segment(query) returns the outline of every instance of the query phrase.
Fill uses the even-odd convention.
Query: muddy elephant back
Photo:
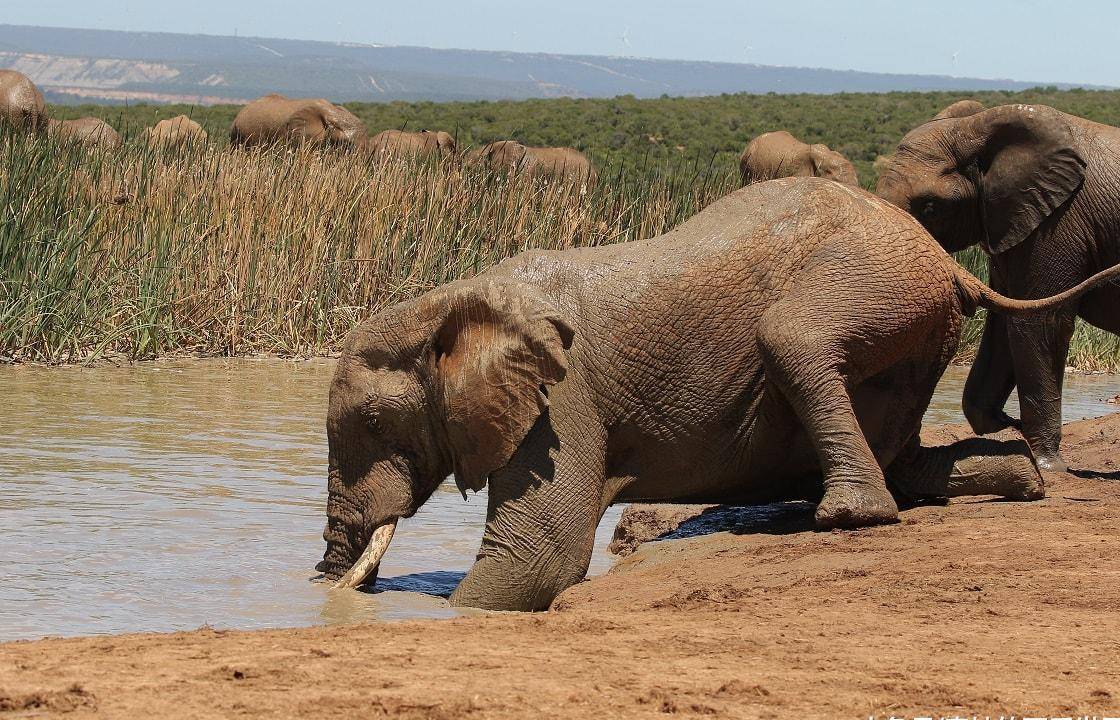
[[[38,131],[46,128],[47,113],[45,100],[41,92],[31,80],[21,73],[11,70],[0,70],[0,124],[5,124],[18,129],[29,131]]]

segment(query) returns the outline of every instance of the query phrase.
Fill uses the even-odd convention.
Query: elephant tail
[[[960,266],[956,266],[957,287],[966,313],[971,315],[979,306],[1008,316],[1024,316],[1049,311],[1075,300],[1097,287],[1117,280],[1120,276],[1120,263],[1097,273],[1073,287],[1050,297],[1032,300],[1022,300],[1005,297],[983,283]]]

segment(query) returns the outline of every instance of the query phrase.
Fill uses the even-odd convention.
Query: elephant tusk
[[[375,530],[372,537],[363,553],[346,574],[341,577],[332,587],[332,589],[354,588],[360,586],[370,574],[375,571],[389,546],[394,534],[398,519],[394,518],[390,521],[379,526]]]

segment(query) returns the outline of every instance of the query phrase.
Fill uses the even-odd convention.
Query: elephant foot
[[[898,509],[894,499],[885,487],[880,488],[858,483],[835,482],[828,485],[824,495],[816,510],[815,523],[818,529],[824,530],[836,528],[854,528],[898,522]]]
[[[1006,458],[999,464],[1004,465],[1003,472],[999,473],[992,489],[994,493],[1014,501],[1031,501],[1043,499],[1046,495],[1044,480],[1039,470],[1027,455]]]
[[[1068,465],[1058,452],[1050,454],[1040,454],[1036,455],[1036,459],[1039,469],[1045,472],[1065,473],[1068,472]]]

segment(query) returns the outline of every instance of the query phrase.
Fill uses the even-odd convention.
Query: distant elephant
[[[969,116],[985,110],[986,108],[983,104],[975,100],[969,99],[962,99],[951,104],[934,116],[934,120],[945,119],[960,118]]]
[[[794,498],[817,500],[816,521],[820,528],[863,526],[897,521],[897,505],[886,483],[905,497],[987,493],[1025,500],[1043,496],[1041,480],[1026,449],[991,452],[991,462],[972,463],[973,452],[924,451],[917,434],[935,387],[957,347],[964,316],[980,306],[1010,313],[1035,313],[1077,296],[1093,284],[1040,303],[1003,299],[959,267],[913,219],[867,192],[817,178],[773,180],[735,191],[661,237],[598,247],[523,253],[469,280],[454,282],[387,309],[352,330],[337,363],[327,410],[328,457],[326,551],[317,569],[340,587],[355,587],[373,576],[400,518],[411,517],[452,472],[462,492],[489,487],[486,528],[476,562],[451,596],[452,604],[511,610],[542,609],[586,573],[601,513],[613,502],[765,503]],[[1118,267],[1092,283],[1120,275]]]
[[[121,136],[107,123],[99,118],[91,117],[84,117],[73,120],[58,120],[50,119],[48,127],[48,133],[61,141],[109,150],[115,150],[120,148],[122,144]]]
[[[208,135],[201,125],[185,115],[179,115],[172,118],[168,118],[158,121],[153,127],[145,129],[145,142],[151,148],[178,148],[190,145],[197,146],[205,142]]]
[[[741,185],[785,177],[821,177],[855,187],[859,186],[858,177],[853,165],[841,154],[822,144],[810,145],[799,140],[786,131],[776,131],[759,135],[748,144],[740,158]]]
[[[523,173],[532,177],[580,181],[592,185],[597,184],[598,176],[596,170],[584,153],[569,147],[539,147],[527,146],[511,139],[488,144],[476,153],[477,158],[495,170]]]
[[[13,70],[0,70],[0,127],[7,125],[17,129],[34,132],[45,129],[47,121],[46,105],[43,95],[33,82],[23,74]]]
[[[408,132],[400,130],[386,130],[375,135],[369,142],[369,149],[374,156],[413,157],[425,156],[446,158],[454,156],[456,152],[456,144],[454,139],[449,133],[442,131],[430,131]]]
[[[1068,288],[1120,259],[1120,130],[1038,105],[1004,105],[966,116],[929,122],[906,134],[876,189],[879,195],[914,215],[948,251],[956,251],[979,243],[991,257],[991,283],[1000,292],[1023,299],[1044,297]],[[975,432],[990,433],[1015,423],[1003,410],[1011,390],[1018,386],[1022,430],[1044,469],[1063,470],[1066,466],[1059,453],[1064,369],[1076,316],[1111,333],[1120,333],[1120,287],[1106,286],[1045,318],[1008,318],[989,316],[964,392],[963,410]]]
[[[280,143],[298,144],[309,143],[357,149],[364,148],[368,140],[366,129],[360,119],[344,108],[323,99],[291,99],[279,94],[270,94],[248,104],[238,114],[231,125],[230,140],[232,145],[245,147],[264,146]]]

